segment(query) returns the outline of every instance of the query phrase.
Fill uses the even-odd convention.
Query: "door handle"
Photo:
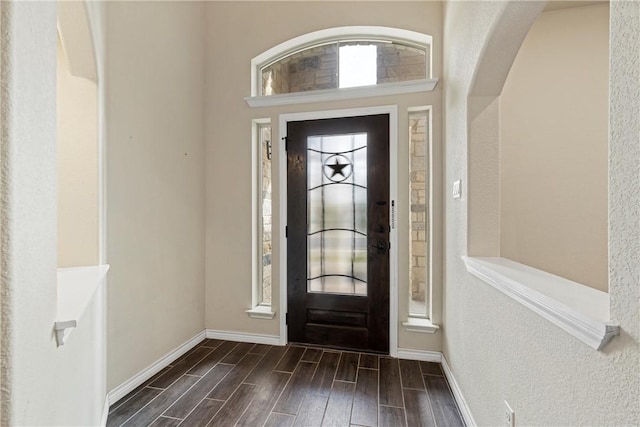
[[[378,240],[377,243],[373,243],[368,245],[369,248],[373,248],[377,249],[377,253],[380,254],[386,254],[387,244],[384,240]]]

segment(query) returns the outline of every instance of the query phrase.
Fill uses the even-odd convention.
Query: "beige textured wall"
[[[111,390],[204,329],[204,134],[204,2],[107,2],[106,7],[107,40],[106,72],[107,168],[107,261],[111,266],[108,283],[108,385]],[[224,53],[232,53],[227,44]]]
[[[446,199],[446,261],[444,353],[478,425],[503,425],[504,399],[515,409],[517,425],[636,425],[640,423],[640,380],[638,376],[640,329],[640,290],[638,286],[640,266],[639,182],[640,136],[640,4],[636,2],[611,2],[610,154],[609,180],[609,246],[611,313],[612,320],[620,324],[622,332],[601,351],[596,351],[467,272],[460,257],[467,254],[468,223],[471,227],[470,206],[473,183],[463,187],[463,197],[458,200]],[[448,2],[445,13],[444,75],[446,83],[446,140],[447,186],[460,177],[465,183],[471,170],[470,121],[479,114],[470,108],[478,106],[468,98],[471,92],[481,95],[498,95],[501,87],[492,85],[486,73],[477,73],[482,53],[499,53],[484,71],[494,76],[514,59],[507,56],[509,43],[525,33],[544,4],[529,2],[496,2]],[[483,132],[491,138],[498,128],[496,123],[495,129]],[[474,81],[488,84],[472,87]],[[489,109],[496,108],[489,102]]]
[[[607,265],[607,197],[609,4],[543,12],[530,30],[514,63],[500,99],[500,146],[501,256],[553,273],[606,292],[608,288]]]
[[[56,344],[52,332],[56,311],[56,173],[55,168],[56,120],[55,116],[56,22],[55,4],[17,3],[3,2],[1,6],[2,18],[2,139],[2,262],[3,324],[2,381],[3,425],[43,424],[46,420],[46,415],[57,414],[55,402],[49,395],[58,391],[55,377],[49,374],[56,369]],[[32,31],[21,31],[26,27]]]
[[[58,267],[67,267],[93,265],[98,264],[98,137],[97,87],[95,83],[87,79],[71,76],[67,56],[63,46],[58,42],[57,82],[57,161],[58,179],[57,183],[58,193]]]
[[[0,424],[22,426],[100,425],[106,393],[104,349],[104,294],[98,291],[65,345],[58,349],[52,328],[56,319],[56,255],[57,249],[56,198],[56,4],[48,2],[2,2],[0,6],[2,26],[1,84],[2,134],[2,202],[1,221],[2,307],[0,369],[2,417]]]
[[[278,169],[278,154],[282,147],[277,126],[279,114],[378,105],[397,104],[399,113],[399,182],[405,184],[400,191],[397,214],[400,243],[399,254],[400,320],[406,319],[408,308],[409,282],[408,213],[409,199],[408,152],[408,106],[434,105],[434,121],[435,159],[441,159],[441,88],[427,94],[380,97],[343,102],[331,102],[267,108],[250,108],[242,98],[250,94],[250,62],[253,57],[287,40],[309,32],[332,27],[352,25],[377,25],[401,28],[431,34],[434,38],[434,77],[440,77],[441,63],[442,5],[438,2],[370,2],[365,8],[361,2],[332,2],[329,14],[326,2],[209,2],[207,6],[207,52],[224,52],[224,61],[215,55],[207,55],[206,116],[207,207],[206,212],[207,230],[206,327],[212,329],[274,335],[279,335],[278,317],[282,311],[279,303],[282,274],[279,270],[276,255],[282,243],[274,231],[274,257],[272,295],[274,308],[279,314],[271,321],[248,318],[244,310],[251,308],[251,139],[251,119],[270,118],[274,127],[274,171]],[[440,347],[440,334],[430,335],[405,332],[400,326],[399,347],[438,351]],[[433,301],[441,300],[441,263],[436,260],[434,274],[436,278],[433,294]],[[274,230],[278,230],[285,225],[279,219],[279,193],[274,182]],[[441,320],[441,307],[435,306],[433,318],[437,323]],[[441,227],[436,227],[436,244],[442,240]],[[437,225],[442,220],[440,209],[434,212]],[[440,185],[436,184],[436,201],[441,200]],[[436,175],[441,172],[441,162],[436,161]],[[229,40],[234,40],[233,49],[229,49]]]

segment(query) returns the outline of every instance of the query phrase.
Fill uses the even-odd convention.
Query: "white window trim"
[[[385,83],[369,86],[365,86],[346,88],[328,89],[263,96],[253,96],[244,98],[247,103],[250,107],[263,107],[289,105],[318,102],[336,101],[353,99],[414,93],[428,92],[434,90],[438,83],[438,79],[424,79],[422,80],[416,80],[399,82]]]
[[[274,318],[277,313],[271,309],[271,304],[262,303],[255,306],[252,309],[244,311],[252,318],[257,319],[270,320]]]
[[[440,329],[440,326],[432,323],[433,313],[433,295],[434,271],[433,267],[434,241],[433,237],[434,221],[433,213],[434,199],[434,186],[435,180],[433,162],[434,158],[433,147],[433,106],[428,105],[426,106],[417,106],[408,108],[408,114],[425,112],[427,115],[428,129],[426,150],[428,174],[428,180],[426,188],[428,197],[425,223],[427,234],[426,249],[426,254],[428,270],[427,282],[426,284],[428,295],[426,311],[424,315],[419,315],[413,314],[408,310],[406,320],[402,322],[402,325],[407,332],[424,333],[434,333]],[[406,298],[410,298],[407,294]]]
[[[428,47],[432,53],[432,36],[414,31],[396,28],[380,26],[345,26],[325,29],[305,34],[286,41],[262,53],[251,60],[251,95],[248,99],[257,98],[262,98],[261,93],[262,78],[260,70],[263,66],[288,54],[319,44],[347,39],[360,38],[372,40],[388,40]],[[430,54],[426,77],[428,81],[433,78],[432,69],[432,54]]]
[[[428,333],[432,334],[436,332],[440,329],[439,325],[433,324],[430,319],[426,318],[413,316],[409,316],[407,320],[402,322],[404,328],[406,332],[423,333]]]
[[[244,311],[252,318],[259,319],[273,319],[276,313],[272,311],[271,304],[262,302],[262,231],[262,151],[260,129],[262,126],[272,124],[269,118],[252,119],[251,153],[252,169],[252,200],[251,204],[252,216],[252,257],[251,261],[252,269],[252,308]]]
[[[298,121],[361,116],[381,114],[389,114],[389,138],[390,150],[389,154],[390,170],[390,200],[398,201],[398,105],[383,106],[323,111],[283,114],[279,115],[279,135],[283,136],[287,135],[287,123],[291,121]],[[280,345],[286,345],[288,341],[286,320],[288,283],[287,282],[287,242],[285,234],[285,230],[287,215],[287,154],[282,144],[277,145],[279,165],[278,172],[279,208],[279,252],[278,250],[279,260],[280,281],[279,285],[280,299]],[[398,239],[395,215],[391,202],[390,207],[390,214],[391,228],[389,238],[392,250],[390,258],[389,331],[389,355],[397,358],[398,349]]]

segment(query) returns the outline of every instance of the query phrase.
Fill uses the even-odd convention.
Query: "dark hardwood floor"
[[[326,426],[460,426],[464,425],[440,364],[396,359],[384,356],[290,345],[285,347],[231,342],[207,339],[119,401],[110,408],[107,426]]]

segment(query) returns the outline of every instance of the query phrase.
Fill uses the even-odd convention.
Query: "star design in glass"
[[[340,163],[338,158],[336,158],[334,163],[332,166],[331,164],[325,165],[333,170],[330,178],[332,178],[337,175],[342,175],[343,178],[347,178],[343,171],[343,169],[348,165]]]

